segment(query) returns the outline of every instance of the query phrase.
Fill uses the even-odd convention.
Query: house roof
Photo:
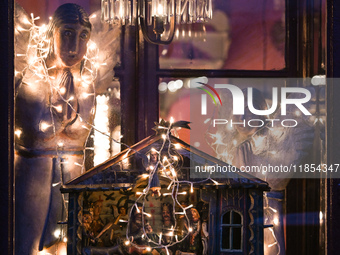
[[[189,145],[183,141],[173,136],[170,136],[171,143],[165,142],[161,135],[152,135],[119,153],[106,161],[94,167],[83,174],[62,186],[61,191],[65,192],[87,190],[100,190],[127,189],[133,186],[140,177],[146,174],[145,164],[148,160],[147,155],[153,148],[159,151],[163,148],[162,151],[176,153],[180,158],[177,169],[180,169],[178,173],[178,179],[193,182],[195,186],[216,186],[216,184],[210,180],[206,182],[201,181],[210,177],[218,182],[218,186],[252,188],[259,188],[265,190],[269,190],[268,183],[246,173],[242,172],[238,169],[234,172],[230,171],[231,166]],[[216,169],[214,173],[204,172],[208,169],[212,169]],[[220,172],[216,172],[219,166]],[[176,149],[173,147],[176,143]],[[237,169],[233,167],[233,170]]]

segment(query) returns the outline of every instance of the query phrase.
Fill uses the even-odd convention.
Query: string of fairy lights
[[[127,229],[125,245],[132,245],[138,249],[142,249],[148,251],[155,248],[165,249],[169,255],[168,248],[176,244],[181,242],[193,231],[186,211],[194,205],[183,207],[178,200],[177,195],[188,194],[185,192],[178,192],[182,184],[190,187],[190,192],[194,193],[194,183],[201,183],[210,181],[217,185],[220,183],[210,178],[198,182],[180,181],[177,176],[175,162],[179,160],[177,155],[171,155],[170,148],[179,149],[179,144],[172,144],[170,137],[172,127],[173,119],[171,119],[170,126],[159,126],[160,129],[165,129],[166,133],[162,135],[163,141],[163,145],[159,151],[153,150],[159,154],[157,163],[148,176],[149,178],[148,185],[136,200],[130,211],[130,217],[134,210],[142,213],[143,223],[142,230],[146,239],[152,247],[143,247],[138,245],[133,242],[133,237],[129,235],[129,228]],[[48,73],[50,70],[56,68],[56,66],[48,67],[45,62],[49,52],[51,43],[46,34],[47,30],[47,25],[38,26],[34,22],[40,18],[31,14],[31,21],[24,16],[21,21],[25,24],[31,27],[28,29],[23,29],[18,23],[15,29],[18,33],[26,32],[30,33],[29,40],[26,53],[17,53],[15,57],[22,58],[28,65],[23,69],[15,72],[16,77],[22,75],[29,70],[35,76],[39,78],[35,82],[44,82],[49,86],[51,94],[55,91],[61,100],[76,114],[80,121],[84,123],[83,128],[87,129],[91,128],[115,142],[127,147],[128,151],[125,155],[127,159],[130,152],[140,153],[126,144],[116,140],[109,135],[107,131],[102,131],[93,124],[83,119],[70,102],[75,99],[72,95],[70,98],[64,98],[65,88],[59,88],[55,82],[56,78]],[[163,233],[160,233],[158,243],[150,239],[146,233],[144,222],[144,217],[151,217],[151,214],[144,211],[144,205],[146,196],[152,187],[151,182],[158,171],[162,171],[164,175],[170,182],[168,189],[172,192],[163,194],[165,196],[171,195],[173,204],[179,206],[180,211],[176,211],[176,206],[172,206],[174,215],[183,215],[189,224],[187,234],[181,239],[174,233],[176,229],[176,218],[174,227],[172,227],[169,235],[173,235],[175,241],[168,244],[162,244],[162,237]],[[83,98],[93,96],[93,100],[92,111],[95,112],[95,91],[94,80],[96,79],[97,69],[106,63],[99,63],[98,58],[99,50],[94,42],[89,41],[87,52],[83,59],[84,64],[80,74],[80,81],[83,86],[92,86],[94,93],[83,93]],[[45,132],[52,127],[54,137],[57,138],[56,129],[56,121],[53,115],[53,108],[58,112],[62,112],[62,107],[51,103],[49,107],[51,122],[41,122],[39,127],[42,132]],[[68,162],[60,160],[62,158],[61,149],[64,145],[61,143],[56,142],[56,154],[61,164],[67,164]],[[67,242],[66,233],[61,229],[56,229],[54,235],[64,242]],[[167,152],[169,156],[160,157],[167,142],[169,143]],[[85,157],[82,164],[75,162],[74,164],[84,170]],[[22,133],[21,129],[16,129],[15,134],[19,139]],[[59,181],[61,182],[51,184],[54,187],[60,185],[64,180]],[[138,204],[142,199],[143,203],[142,209],[139,209]],[[63,195],[63,202],[66,206],[66,200]],[[34,84],[26,84],[30,86],[34,86]],[[21,83],[17,90],[20,90]]]
[[[47,25],[38,26],[35,22],[41,18],[31,15],[31,20],[23,14],[15,28],[16,33],[29,33],[29,40],[27,46],[27,51],[24,53],[17,53],[16,57],[27,63],[24,69],[15,71],[15,77],[23,77],[23,73],[30,72],[36,77],[35,83],[43,82],[49,87],[51,96],[55,91],[58,96],[77,116],[81,122],[83,122],[82,128],[89,130],[96,127],[87,121],[76,111],[71,103],[72,100],[75,100],[74,95],[67,99],[63,96],[66,91],[65,87],[59,88],[55,81],[56,79],[53,75],[49,75],[49,71],[56,68],[57,66],[47,67],[46,60],[50,50],[51,41],[47,37]],[[93,93],[82,92],[81,97],[85,98],[93,96],[91,113],[95,114],[95,91],[94,80],[96,79],[98,67],[107,64],[98,62],[99,49],[94,42],[89,41],[86,54],[83,58],[83,66],[80,72],[79,81],[83,87],[87,87],[91,86]],[[50,122],[41,121],[39,125],[40,131],[45,132],[52,128],[54,138],[57,138],[55,118],[53,112],[55,110],[60,113],[63,110],[61,105],[55,105],[51,102],[49,105],[50,118]],[[64,144],[56,141],[56,145],[55,149],[60,165],[68,164],[68,162],[62,159],[62,152]],[[66,231],[61,227],[54,230],[54,236],[67,243]],[[85,156],[81,164],[74,162],[75,167],[81,167],[83,172],[85,168]],[[14,133],[20,139],[23,130],[16,129]],[[64,208],[66,209],[67,201],[64,194],[62,194]],[[52,188],[64,183],[62,178],[58,183],[53,183]],[[21,82],[16,91],[16,95],[23,84]],[[34,88],[34,83],[28,83],[27,85]],[[107,135],[108,134],[97,129],[97,132]],[[22,27],[19,23],[29,27],[28,29]],[[62,166],[59,170],[62,171]],[[61,179],[63,175],[61,172]]]
[[[70,101],[75,100],[74,95],[67,99],[63,96],[66,91],[65,87],[59,87],[55,81],[56,79],[53,75],[49,75],[49,71],[56,68],[56,66],[48,67],[47,68],[46,61],[50,50],[51,42],[47,37],[47,27],[45,24],[40,26],[36,25],[35,21],[40,19],[40,17],[35,17],[31,13],[31,21],[24,15],[22,15],[20,22],[17,23],[15,29],[17,33],[29,33],[29,39],[26,53],[17,53],[16,57],[20,58],[28,64],[23,70],[15,70],[15,77],[23,77],[24,72],[31,72],[36,79],[36,83],[42,82],[49,86],[50,94],[53,95],[55,91],[58,96],[66,105],[66,107],[70,107],[77,116],[81,122],[84,122],[83,128],[88,129],[88,126],[94,127],[80,116],[80,115],[74,108]],[[87,52],[83,59],[83,67],[80,72],[79,81],[83,87],[92,87],[92,91],[95,91],[94,82],[96,78],[98,68],[106,63],[98,63],[98,55],[99,51],[95,43],[91,41],[88,44]],[[63,110],[61,105],[54,105],[50,99],[49,109],[51,122],[41,121],[39,125],[40,131],[45,132],[51,128],[55,139],[57,139],[55,118],[53,112],[55,109],[59,114]],[[69,163],[62,159],[62,152],[64,145],[62,142],[56,141],[56,145],[55,149],[58,161],[60,164],[60,172],[61,180],[57,183],[53,183],[52,188],[64,183],[62,169],[62,165]],[[54,236],[66,243],[67,242],[66,231],[61,227],[54,230]],[[88,93],[84,92],[81,96],[85,98],[93,95],[92,106],[92,115],[95,111],[95,93]],[[84,172],[85,158],[83,158],[82,165],[74,161],[74,166],[81,167]],[[67,200],[64,193],[62,196],[63,207],[67,209]],[[23,130],[17,129],[14,134],[20,139]],[[33,83],[25,83],[34,89],[35,84]],[[16,91],[16,95],[23,84],[21,82]],[[29,27],[29,29],[24,28],[19,24],[21,23]],[[41,251],[44,255],[45,250]]]
[[[125,245],[131,245],[140,250],[150,251],[153,249],[164,249],[168,255],[169,253],[169,248],[181,242],[187,238],[193,230],[187,212],[187,210],[193,207],[192,204],[185,207],[179,202],[178,195],[186,195],[188,191],[182,191],[184,187],[188,187],[190,193],[194,193],[194,184],[205,183],[209,181],[216,185],[220,185],[218,182],[210,177],[202,180],[193,182],[194,181],[180,180],[178,179],[177,170],[181,167],[177,164],[179,160],[178,156],[171,153],[171,149],[177,150],[181,148],[180,144],[173,144],[171,140],[171,133],[173,121],[171,117],[169,126],[159,126],[158,129],[164,129],[165,133],[161,135],[163,140],[160,150],[150,149],[158,155],[158,160],[148,177],[148,183],[146,188],[141,192],[136,193],[137,197],[129,213],[130,220],[135,212],[140,213],[142,217],[142,230],[143,234],[142,237],[150,246],[139,245],[133,242],[133,237],[129,232],[131,222],[129,220],[128,222]],[[152,215],[144,210],[147,197],[150,193],[150,189],[154,188],[152,184],[152,181],[156,174],[160,174],[166,178],[169,182],[167,189],[171,192],[161,194],[164,196],[171,196],[173,207],[172,205],[173,214],[174,216],[182,215],[188,224],[187,227],[187,231],[185,235],[180,237],[176,234],[177,230],[177,221],[176,217],[173,218],[174,222],[170,229],[167,233],[160,232],[158,236],[158,242],[151,239],[145,229],[145,217],[151,218]],[[164,235],[169,236],[172,240],[168,243],[162,243],[162,236]],[[162,157],[164,151],[167,146],[166,154],[168,155]]]
[[[190,193],[194,193],[194,184],[200,183],[211,182],[216,185],[220,184],[210,177],[201,181],[193,182],[178,179],[177,172],[178,168],[177,163],[179,159],[177,155],[173,155],[170,149],[180,149],[180,144],[172,144],[171,137],[172,125],[175,121],[171,118],[169,126],[159,126],[160,129],[164,129],[163,140],[163,144],[159,150],[151,149],[159,156],[156,164],[148,175],[148,183],[147,187],[137,194],[138,196],[133,205],[129,213],[131,218],[134,212],[141,213],[142,217],[142,237],[151,245],[146,247],[134,243],[133,237],[129,232],[130,221],[128,221],[125,244],[134,246],[137,249],[149,251],[153,249],[165,249],[169,255],[169,248],[183,241],[193,230],[187,212],[194,205],[190,205],[186,207],[182,206],[178,199],[178,195],[187,195],[186,191],[183,192],[183,187],[187,187]],[[26,53],[17,53],[16,57],[25,59],[27,66],[24,70],[15,71],[15,76],[20,76],[29,69],[38,78],[37,82],[43,82],[49,85],[51,93],[56,92],[61,100],[66,103],[84,124],[82,128],[89,129],[93,129],[97,132],[107,137],[114,142],[122,145],[129,149],[124,157],[127,158],[130,152],[140,153],[126,144],[115,139],[109,134],[107,130],[103,131],[97,128],[98,125],[88,122],[76,111],[71,103],[74,97],[64,98],[65,91],[57,86],[55,81],[56,77],[49,75],[49,71],[57,67],[53,66],[48,68],[45,61],[49,53],[51,42],[46,35],[47,25],[38,26],[34,22],[40,18],[31,14],[31,21],[23,15],[22,22],[30,26],[29,31],[18,24],[15,28],[19,33],[24,32],[30,32],[28,45]],[[167,189],[170,193],[163,193],[162,196],[171,196],[173,207],[173,215],[183,215],[189,225],[185,236],[180,237],[176,234],[177,220],[174,216],[175,222],[168,233],[160,232],[158,236],[159,242],[150,239],[145,228],[144,221],[145,217],[152,217],[152,214],[145,211],[145,203],[147,195],[152,191],[152,179],[160,172],[169,182]],[[99,50],[95,42],[89,41],[87,53],[84,57],[84,64],[80,74],[80,81],[83,86],[91,86],[94,92],[90,93],[84,92],[82,96],[86,98],[93,95],[92,108],[93,114],[95,111],[95,87],[94,82],[96,78],[98,68],[106,63],[99,63]],[[51,118],[51,123],[43,122],[40,123],[40,128],[43,132],[52,127],[54,137],[57,137],[56,130],[56,125],[53,113],[54,108],[58,112],[62,111],[61,105],[53,105],[52,103],[49,105]],[[212,145],[224,145],[221,133],[211,134],[215,141]],[[277,211],[266,203],[265,210],[270,210],[274,216],[274,224],[279,225]],[[251,138],[255,144],[262,146],[262,143],[266,141],[265,137],[253,135]],[[231,163],[230,153],[225,151],[221,154],[216,151],[219,158],[225,158],[227,163]],[[267,247],[277,245],[280,252],[280,247],[272,227],[270,230],[275,241]],[[64,145],[56,142],[56,155],[61,159],[60,149]],[[169,235],[172,241],[166,244],[162,242],[162,235]],[[65,234],[56,230],[57,235],[65,242],[67,242]],[[82,164],[75,163],[76,166],[81,167],[84,172],[85,166],[85,157]],[[15,134],[20,138],[22,130],[15,130]],[[167,143],[167,156],[162,156]],[[269,154],[276,155],[275,151],[268,151]],[[237,141],[232,141],[233,146],[237,146]],[[273,132],[280,132],[280,130],[270,130]],[[63,197],[63,204],[66,205],[66,201]],[[60,164],[64,164],[68,162],[60,162]],[[27,84],[33,87],[34,84]]]
[[[282,139],[285,129],[282,127],[274,127],[276,128],[269,127],[269,123],[244,140],[239,141],[235,138],[227,142],[223,141],[225,137],[223,131],[218,131],[215,133],[210,133],[208,127],[207,136],[208,137],[214,140],[211,142],[207,141],[211,148],[213,148],[217,156],[216,157],[233,166],[233,159],[237,154],[236,149],[241,145],[248,142],[252,144],[252,148],[256,148],[258,150],[265,149],[266,158],[271,158],[280,157],[281,155],[278,151],[269,149],[271,140],[267,136],[277,139]],[[276,248],[275,254],[280,254],[281,249],[279,241],[274,229],[282,224],[280,221],[280,213],[276,209],[269,205],[267,193],[264,191],[264,221],[273,226],[267,228],[273,240],[271,243],[264,243],[265,254],[268,253],[266,250],[275,246]],[[307,119],[303,119],[303,122],[309,126],[324,125],[324,117],[317,114],[311,116]],[[227,125],[227,132],[230,132],[231,137],[236,137],[237,132],[233,126]],[[302,112],[296,111],[291,114],[296,117],[300,117]],[[263,177],[260,179],[268,180],[268,176],[266,176],[266,172],[262,172]],[[261,134],[265,129],[269,132],[266,136]],[[215,109],[212,115],[214,116],[210,119],[214,119]]]
[[[209,137],[213,138],[214,140],[210,145],[211,148],[216,148],[214,150],[217,155],[217,158],[221,159],[229,164],[232,164],[234,156],[236,153],[236,148],[241,144],[234,138],[231,143],[227,143],[223,142],[223,135],[219,131],[215,133],[208,133]],[[264,246],[265,254],[267,249],[276,246],[277,250],[276,254],[280,254],[281,249],[275,233],[273,228],[280,225],[279,219],[279,215],[277,210],[269,205],[267,195],[264,191],[264,214],[265,218],[264,221],[274,225],[267,228],[269,231],[274,241],[269,244],[264,242]],[[269,139],[264,136],[259,135],[260,131],[257,131],[248,139],[254,143],[257,148],[262,147],[268,148]],[[284,131],[281,129],[275,129],[264,126],[263,128],[267,129],[275,135],[279,136]],[[268,158],[269,154],[272,157],[278,153],[275,151],[268,151],[267,149],[266,153]],[[229,148],[222,151],[217,149],[218,146],[223,146]],[[229,132],[233,132],[233,128],[229,126],[227,128]],[[264,172],[261,173],[264,175],[264,180],[268,179]]]

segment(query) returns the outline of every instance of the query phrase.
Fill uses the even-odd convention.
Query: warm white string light
[[[167,132],[161,135],[163,141],[159,151],[154,148],[150,150],[158,154],[158,160],[154,167],[155,168],[148,168],[151,170],[148,176],[149,177],[147,187],[141,192],[136,192],[137,198],[134,202],[129,214],[129,218],[130,220],[135,210],[142,215],[142,224],[143,238],[151,245],[153,249],[164,249],[168,252],[168,248],[173,246],[181,242],[186,239],[188,235],[190,235],[193,230],[186,211],[193,207],[193,205],[183,206],[178,200],[178,195],[185,195],[189,193],[186,191],[180,191],[180,188],[189,186],[190,193],[194,192],[193,188],[195,183],[203,183],[211,181],[214,185],[219,185],[218,182],[210,177],[200,181],[194,182],[183,180],[179,180],[176,170],[179,170],[180,167],[178,163],[179,160],[178,155],[173,155],[172,149],[178,150],[182,147],[178,144],[173,144],[171,140],[171,130],[173,121],[172,119],[169,126],[158,126],[159,130],[164,130]],[[169,180],[169,186],[166,188],[172,192],[162,194],[162,196],[171,196],[173,203],[173,215],[183,215],[188,223],[187,230],[188,230],[184,237],[179,238],[178,235],[174,235],[174,226],[177,226],[177,219],[174,217],[175,223],[171,228],[169,233],[160,232],[158,236],[158,243],[150,239],[147,234],[145,229],[144,216],[151,217],[153,216],[151,214],[144,211],[145,204],[147,195],[148,195],[152,187],[151,182],[155,174],[158,174],[157,171],[161,172],[162,176]],[[162,236],[176,237],[167,244],[162,243]],[[130,221],[129,219],[126,233],[126,238],[128,242],[132,237],[129,232],[130,225]],[[138,249],[144,249],[146,248],[133,242],[129,242],[129,245],[131,245]],[[168,156],[160,157],[166,151]],[[180,210],[176,211],[176,205]]]
[[[24,31],[30,34],[26,53],[25,54],[19,53],[15,56],[21,58],[28,64],[23,70],[16,70],[15,72],[16,76],[23,76],[23,74],[29,72],[33,74],[36,79],[34,83],[27,82],[26,84],[33,90],[38,88],[36,84],[42,82],[48,85],[51,95],[55,94],[81,119],[80,115],[73,107],[71,103],[74,97],[64,98],[66,90],[65,88],[59,88],[59,84],[56,84],[54,75],[50,75],[50,71],[56,68],[56,66],[47,67],[46,60],[49,53],[51,43],[46,34],[47,29],[47,25],[37,26],[34,22],[40,18],[31,14],[31,20],[29,20],[25,17],[21,20],[26,24],[30,25],[30,29]],[[62,112],[62,107],[59,100],[58,104],[50,103],[49,107],[50,117],[50,121],[40,121],[39,128],[42,132],[52,131],[53,136],[56,141],[55,151],[61,166],[68,162],[63,162],[62,157],[63,144],[57,141],[56,125],[53,111]],[[96,77],[97,71],[94,67],[98,58],[98,50],[94,43],[89,42],[96,47],[89,48],[83,62],[84,67],[81,71],[80,80],[84,83],[91,84],[94,92],[94,80]],[[67,242],[66,233],[60,227],[54,231],[54,236],[60,240],[60,241]],[[85,158],[84,157],[82,164],[75,162],[74,164],[84,169]],[[61,176],[60,182],[54,183],[53,182],[52,187],[56,187],[64,182]],[[19,140],[23,130],[18,129],[15,133]],[[64,207],[66,209],[67,202],[63,193],[62,195]],[[23,31],[19,24],[16,27],[16,31],[21,32]],[[22,82],[17,89],[18,92],[23,84]],[[95,101],[93,98],[93,109],[95,105]],[[59,171],[63,171],[61,167]],[[92,95],[85,95],[88,97]]]
[[[49,52],[50,42],[46,35],[46,26],[38,26],[33,22],[40,17],[34,17],[32,13],[32,26],[30,30],[30,37],[26,54],[17,54],[17,57],[25,57],[27,61],[28,65],[22,72],[30,71],[38,78],[36,82],[46,82],[50,87],[51,95],[55,91],[59,97],[77,116],[84,124],[82,127],[88,129],[92,128],[115,142],[125,146],[129,149],[125,156],[127,158],[130,151],[138,152],[133,149],[129,146],[114,139],[107,132],[107,130],[100,130],[94,125],[85,120],[76,110],[71,103],[74,97],[67,98],[63,97],[67,90],[58,88],[55,83],[56,77],[49,75],[49,70],[56,68],[55,66],[47,67],[45,60]],[[162,238],[160,233],[159,244],[148,238],[144,228],[144,220],[143,223],[143,229],[144,235],[151,244],[157,246],[152,248],[164,248],[169,255],[168,247],[172,246],[184,240],[190,233],[191,226],[186,210],[192,207],[192,205],[184,208],[179,202],[177,198],[178,195],[186,194],[186,192],[178,192],[181,185],[189,185],[191,194],[193,191],[193,186],[194,182],[178,180],[176,172],[176,166],[179,159],[177,155],[170,154],[170,148],[180,149],[182,147],[178,144],[173,145],[170,138],[171,128],[171,124],[169,128],[161,126],[158,128],[166,130],[166,134],[162,134],[163,144],[158,153],[160,156],[167,142],[169,143],[168,150],[168,154],[163,163],[159,158],[156,165],[149,175],[149,183],[135,202],[136,211],[140,213],[137,203],[143,199],[142,216],[152,217],[152,215],[144,211],[145,196],[150,192],[152,178],[160,169],[170,182],[168,189],[172,189],[171,195],[174,205],[176,204],[181,208],[182,212],[176,212],[174,207],[174,214],[183,214],[189,224],[188,228],[188,232],[184,238],[180,239],[175,235],[175,241],[166,245],[161,243]],[[97,72],[96,67],[106,64],[97,62],[99,51],[94,42],[89,41],[87,53],[84,57],[84,64],[80,76],[81,83],[85,86],[91,85],[94,92],[94,82]],[[55,105],[51,103],[50,108],[51,122],[40,121],[40,129],[44,132],[51,128],[56,139],[56,125],[53,113],[53,109],[58,111],[62,110],[59,105]],[[68,242],[62,231],[58,229],[55,233],[61,241]],[[58,158],[62,158],[60,145],[56,140],[56,151]],[[127,238],[126,245],[133,245],[139,248],[145,249],[130,241],[128,230],[127,231]],[[202,183],[208,181],[212,181],[216,186],[220,183],[210,178],[194,183]],[[78,166],[84,169],[84,157],[82,164],[74,161],[74,165]],[[83,94],[83,97],[95,96],[95,92],[92,94]],[[20,137],[21,133],[18,129],[15,134]],[[95,100],[93,99],[93,110],[95,107]],[[66,205],[65,197],[62,202]],[[59,183],[55,183],[51,185],[57,186]],[[167,169],[170,169],[170,174],[168,174]],[[34,84],[27,84],[33,87]],[[60,164],[67,163],[61,161]],[[133,210],[129,211],[131,215]],[[60,184],[64,182],[62,179]],[[170,123],[173,123],[173,118]],[[20,30],[19,26],[17,29]]]

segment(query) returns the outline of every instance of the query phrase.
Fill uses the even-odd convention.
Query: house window
[[[226,251],[224,250],[233,251],[242,251],[242,237],[243,233],[242,229],[243,223],[242,215],[239,213],[233,210],[227,212],[222,215],[221,224],[221,251]]]

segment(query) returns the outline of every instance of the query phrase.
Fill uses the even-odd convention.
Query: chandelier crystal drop
[[[131,25],[133,26],[137,24],[141,26],[142,31],[145,38],[148,42],[159,44],[167,44],[171,42],[173,37],[176,24],[183,24],[202,23],[212,19],[212,0],[101,0],[101,20],[110,24]],[[153,36],[147,31],[153,31],[154,35]],[[168,34],[167,38],[162,38],[166,34]],[[164,31],[168,31],[165,34]],[[149,29],[150,26],[152,30]]]

